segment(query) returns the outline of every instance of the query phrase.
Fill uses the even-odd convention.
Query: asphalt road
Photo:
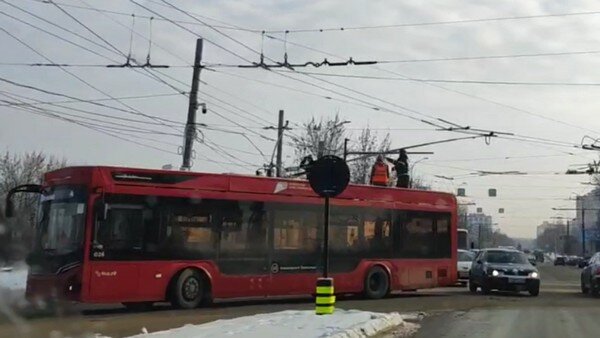
[[[594,299],[589,296],[581,294],[579,288],[579,269],[569,267],[544,265],[539,268],[542,278],[542,289],[537,299],[498,294],[488,297],[497,299],[501,297],[506,298],[494,306],[478,306],[468,310],[460,309],[454,311],[436,312],[426,318],[419,324],[423,327],[413,336],[417,338],[426,337],[485,337],[489,338],[508,337],[561,337],[598,337],[600,333],[600,299]],[[514,300],[511,305],[508,300]]]
[[[534,298],[524,293],[519,295],[496,293],[490,295],[472,294],[464,287],[444,288],[397,294],[382,300],[366,300],[350,298],[340,300],[335,304],[338,308],[385,312],[425,312],[428,316],[421,322],[422,328],[416,333],[416,337],[478,337],[491,335],[495,337],[590,337],[592,332],[600,332],[600,299],[593,299],[579,293],[579,268],[544,265],[540,268],[542,283],[540,295]],[[106,308],[78,309],[73,313],[60,317],[47,317],[23,319],[17,322],[0,317],[0,337],[59,337],[66,335],[77,337],[87,333],[98,333],[113,337],[121,337],[138,333],[144,328],[151,332],[181,326],[189,323],[197,324],[215,320],[289,309],[314,309],[311,299],[294,300],[240,301],[215,304],[210,307],[193,310],[173,310],[166,306],[158,306],[155,310],[135,313],[127,311],[118,305]]]

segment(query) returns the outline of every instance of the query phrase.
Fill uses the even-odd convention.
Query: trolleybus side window
[[[236,202],[234,203],[228,203],[229,208],[224,208],[229,216],[223,217],[220,226],[221,231],[218,264],[221,272],[235,274],[252,274],[265,273],[267,264],[268,251],[267,240],[267,213],[264,202]]]
[[[309,205],[299,205],[276,203],[272,203],[267,207],[272,211],[269,218],[272,226],[272,260],[271,265],[278,264],[280,272],[294,272],[315,270],[320,258],[320,249],[322,238],[322,211],[317,207]]]
[[[111,204],[109,207],[106,220],[97,223],[94,241],[94,249],[93,256],[97,258],[105,258],[109,259],[118,257],[122,259],[132,258],[139,255],[143,248],[143,238],[139,235],[143,233],[143,207],[139,205]]]
[[[394,225],[394,256],[400,258],[447,258],[451,257],[451,253],[450,214],[446,213],[421,212],[407,211],[396,211],[396,221]]]
[[[441,214],[436,221],[436,241],[435,246],[437,249],[436,257],[440,258],[451,258],[451,243],[450,220],[450,214]]]
[[[372,257],[387,258],[391,256],[392,250],[392,232],[391,213],[387,210],[379,209],[381,210],[369,210],[371,213],[365,213],[363,220],[363,228],[366,257]]]
[[[165,199],[166,208],[164,209],[165,235],[163,246],[172,258],[201,259],[214,258],[217,235],[213,225],[216,223],[214,212],[217,208],[216,201],[212,200]]]

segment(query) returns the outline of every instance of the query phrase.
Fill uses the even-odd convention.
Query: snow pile
[[[18,267],[16,268],[4,268],[0,269],[0,289],[7,289],[17,291],[24,291],[26,286],[27,272],[27,267]]]
[[[375,335],[392,329],[401,330],[403,326],[412,330],[415,326],[404,322],[403,317],[397,313],[378,313],[353,310],[340,310],[331,315],[319,316],[312,311],[298,311],[292,310],[248,316],[225,320],[221,320],[199,325],[186,325],[182,327],[169,330],[151,333],[144,333],[129,338],[198,338],[202,337],[221,338],[237,337],[252,338],[277,337],[294,338],[319,338],[323,337],[334,338],[354,338],[371,337]]]
[[[25,297],[24,299],[26,285],[27,273],[27,266],[19,266],[12,269],[10,268],[2,268],[0,271],[0,304],[11,306],[19,306],[25,304]]]

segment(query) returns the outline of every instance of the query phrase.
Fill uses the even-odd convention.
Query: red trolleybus
[[[47,173],[41,186],[29,185],[11,191],[9,198],[16,192],[41,192],[42,198],[35,248],[28,258],[29,270],[26,293],[29,299],[54,297],[88,303],[122,303],[129,307],[168,301],[177,307],[192,308],[215,299],[301,295],[310,295],[320,274],[323,218],[322,199],[316,196],[306,181],[225,174],[212,174],[110,167],[70,167]],[[330,268],[337,294],[362,294],[369,298],[382,298],[391,292],[451,285],[456,282],[457,228],[456,200],[452,194],[384,187],[351,185],[331,202],[330,243]]]

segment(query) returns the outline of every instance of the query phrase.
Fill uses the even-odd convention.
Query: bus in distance
[[[40,220],[37,225],[34,248],[27,260],[29,266],[26,293],[28,299],[47,299],[53,297],[87,303],[121,303],[131,308],[167,301],[179,308],[194,308],[214,300],[255,297],[300,296],[313,294],[316,280],[321,274],[321,256],[323,225],[323,201],[313,192],[306,181],[280,178],[111,167],[91,166],[65,168],[46,173],[42,184],[21,186],[10,191],[7,200],[7,214],[14,193],[36,192],[41,195]],[[453,194],[352,184],[331,202],[330,241],[330,275],[335,278],[335,289],[337,294],[360,294],[373,299],[381,298],[395,291],[429,288],[454,284],[457,279],[457,205]]]

